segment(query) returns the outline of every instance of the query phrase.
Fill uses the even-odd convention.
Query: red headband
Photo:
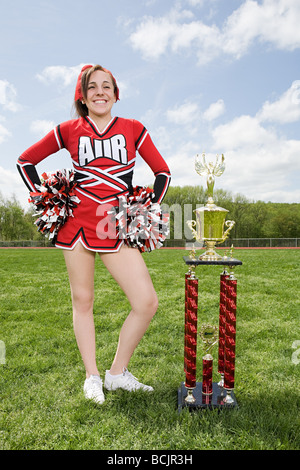
[[[85,70],[86,70],[93,67],[93,65],[85,65],[81,70],[81,71],[78,77],[75,92],[75,101],[79,100],[83,100],[84,98],[82,94],[81,82],[82,76]],[[116,84],[116,81],[111,72],[108,70],[104,68],[103,67],[103,71],[110,74],[112,78],[115,82]],[[120,100],[119,99],[119,89],[117,85],[116,86],[116,101]]]

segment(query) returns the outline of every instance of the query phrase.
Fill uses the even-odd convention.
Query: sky
[[[111,70],[120,87],[120,101],[113,106],[113,115],[140,120],[147,128],[156,146],[169,165],[172,175],[171,186],[206,185],[206,178],[195,171],[195,156],[204,152],[207,162],[216,160],[217,155],[224,154],[226,167],[222,176],[216,178],[215,189],[223,189],[252,201],[300,203],[300,1],[296,0],[117,0],[110,2],[99,0],[32,0],[0,1],[1,12],[0,19],[0,193],[4,198],[16,197],[23,206],[27,206],[28,192],[16,169],[16,161],[20,154],[57,125],[74,117],[73,104],[76,79],[83,64],[99,64]],[[62,150],[38,164],[37,171],[41,173],[72,166],[67,150]],[[153,174],[140,156],[137,160],[134,184],[153,184]]]

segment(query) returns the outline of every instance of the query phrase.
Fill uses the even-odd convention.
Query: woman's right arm
[[[65,143],[62,134],[62,130],[60,125],[58,125],[43,138],[39,141],[27,149],[17,160],[17,168],[21,176],[29,191],[36,191],[36,185],[41,185],[41,182],[35,167],[37,164],[50,155],[65,147]]]

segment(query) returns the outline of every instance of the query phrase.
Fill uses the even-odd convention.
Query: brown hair
[[[87,90],[90,79],[92,73],[98,70],[103,71],[109,74],[111,78],[113,86],[114,86],[114,91],[116,98],[118,95],[118,89],[117,84],[115,79],[110,72],[106,69],[99,65],[95,65],[95,66],[89,68],[84,71],[82,75],[81,82],[82,95],[86,100],[87,94]],[[76,100],[75,102],[74,100],[75,112],[78,117],[86,117],[88,114],[88,110],[87,105],[83,104],[81,100]]]

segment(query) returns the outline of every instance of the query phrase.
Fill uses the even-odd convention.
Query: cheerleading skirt
[[[118,252],[123,242],[118,235],[114,218],[111,212],[114,212],[114,207],[118,206],[118,200],[114,203],[105,203],[101,204],[81,194],[77,194],[81,202],[73,209],[73,213],[59,230],[56,238],[55,246],[59,248],[72,250],[79,241],[86,249],[97,252]]]

